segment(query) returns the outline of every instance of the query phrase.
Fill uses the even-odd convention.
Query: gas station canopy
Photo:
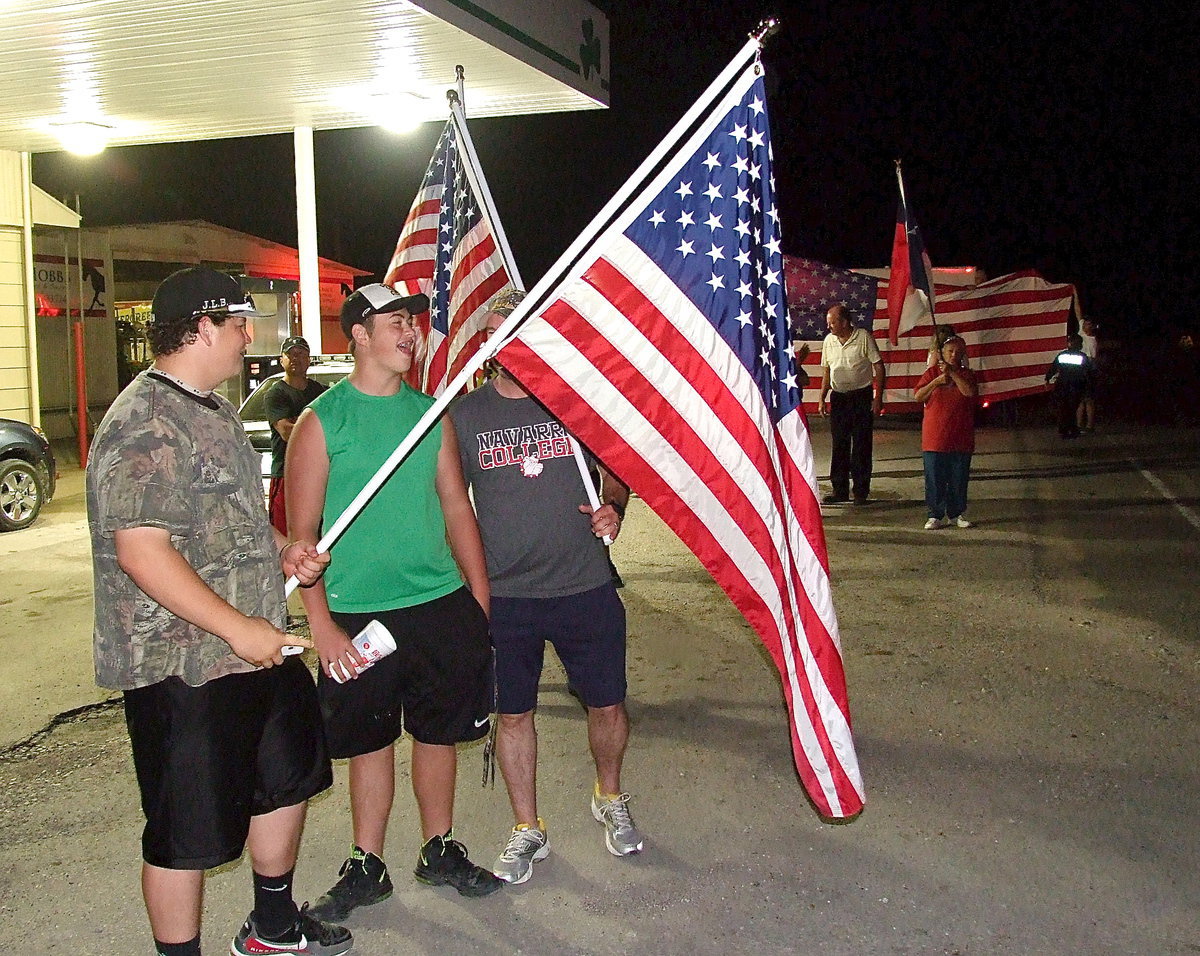
[[[129,145],[285,133],[297,128],[330,129],[376,125],[401,127],[446,117],[445,91],[455,85],[455,67],[465,67],[467,114],[476,117],[601,108],[608,104],[608,19],[584,0],[283,0],[79,0],[73,2],[0,1],[0,150],[32,152],[62,149],[69,144]]]

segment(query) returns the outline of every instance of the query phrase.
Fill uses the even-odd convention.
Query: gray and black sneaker
[[[451,885],[461,895],[469,897],[483,897],[496,891],[504,885],[494,874],[470,861],[465,846],[452,838],[452,831],[444,835],[431,838],[421,849],[414,875],[420,881],[432,886]]]
[[[255,956],[259,954],[296,954],[300,956],[341,956],[353,948],[353,935],[343,927],[313,918],[306,904],[299,912],[297,919],[290,930],[278,937],[269,937],[262,934],[255,925],[253,913],[245,922],[230,946],[231,956]]]
[[[311,907],[311,915],[323,921],[341,922],[356,908],[380,902],[389,898],[394,890],[385,863],[376,855],[354,845],[351,855],[342,865],[338,882]]]

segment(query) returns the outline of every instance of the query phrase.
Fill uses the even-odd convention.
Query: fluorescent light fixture
[[[111,126],[90,121],[51,122],[50,128],[57,137],[65,150],[79,156],[91,156],[99,154],[106,148],[113,129]]]

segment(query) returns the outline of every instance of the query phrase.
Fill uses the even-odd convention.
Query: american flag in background
[[[937,283],[938,323],[951,326],[966,342],[969,363],[979,377],[981,401],[991,403],[1044,391],[1044,372],[1063,346],[1075,292],[1073,285],[1049,282],[1035,272],[1025,270],[966,287]],[[901,334],[895,346],[889,343],[888,279],[880,279],[875,300],[873,332],[887,371],[886,408],[893,411],[911,411],[921,408],[912,397],[912,388],[927,366],[934,330],[930,318]],[[820,343],[826,332],[823,326],[804,336],[812,348],[803,365],[811,380],[803,399],[812,408],[818,402],[820,381]],[[785,275],[793,260],[785,256]],[[794,293],[789,279],[789,297]]]
[[[525,386],[653,509],[694,552],[758,633],[779,671],[787,704],[794,761],[807,791],[822,815],[848,817],[863,808],[863,788],[856,756],[811,450],[791,350],[763,80],[753,64],[742,73],[663,170],[639,186],[636,197],[582,256],[568,277],[541,301],[499,358]]]
[[[805,340],[821,340],[827,332],[826,313],[835,305],[842,304],[850,310],[853,326],[871,330],[874,322],[878,282],[876,278],[837,268],[814,260],[788,256],[783,260],[792,339]]]
[[[487,301],[511,281],[492,228],[469,182],[458,123],[452,116],[441,133],[422,182],[403,227],[383,282],[411,293],[422,292],[430,298],[430,313],[418,321],[422,339],[421,361],[410,376],[410,384],[433,396],[441,393],[448,382],[475,353],[483,340],[482,329]]]
[[[937,323],[951,326],[966,342],[969,363],[979,378],[980,400],[987,403],[1045,391],[1044,371],[1065,344],[1066,329],[1075,294],[1071,284],[1051,283],[1032,270],[1001,276],[969,288],[937,285]],[[897,346],[885,348],[886,343],[878,340],[887,368],[888,402],[912,402],[911,390],[927,366],[934,329],[929,318],[899,337]],[[882,282],[876,320],[876,339],[884,339],[887,319],[887,285]]]

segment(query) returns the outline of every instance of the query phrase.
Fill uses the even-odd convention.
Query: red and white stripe
[[[822,815],[848,817],[862,809],[864,791],[852,737],[848,701],[810,442],[803,413],[799,409],[773,425],[758,386],[706,317],[637,246],[618,233],[604,239],[604,248],[580,279],[568,281],[501,353],[503,363],[586,445],[647,502],[700,559],[762,639],[780,673],[787,703],[794,760],[807,791]]]
[[[394,252],[383,279],[383,283],[410,294],[423,293],[433,299],[434,293],[433,277],[437,264],[439,214],[442,200],[443,186],[439,182],[425,187],[418,192],[402,227]],[[409,384],[423,392],[426,379],[426,360],[433,352],[442,336],[431,329],[429,312],[416,318],[417,337],[416,360],[407,377]]]
[[[426,390],[429,394],[440,395],[448,383],[476,353],[483,343],[487,302],[512,281],[486,217],[482,216],[476,226],[463,238],[451,261],[452,268],[449,335],[444,337],[435,330],[436,342],[430,342],[433,347],[427,366]]]
[[[979,377],[981,402],[995,402],[1045,390],[1045,372],[1056,355],[1065,347],[1065,337],[1074,294],[1073,285],[1050,283],[1035,272],[1027,271],[1002,276],[971,288],[937,285],[937,323],[950,325],[966,342],[969,363]],[[918,409],[911,390],[927,366],[934,330],[929,320],[900,336],[895,347],[888,342],[889,323],[886,282],[879,283],[873,332],[884,361],[887,375],[886,405],[893,410]],[[820,346],[817,342],[803,364],[811,379],[803,397],[807,406],[815,409],[821,385]]]
[[[456,185],[435,183],[419,190],[405,222],[383,282],[411,293],[423,293],[436,302],[435,276],[438,269],[451,269],[447,333],[432,325],[430,312],[417,318],[418,341],[417,360],[407,379],[412,386],[437,397],[481,346],[487,301],[512,281],[486,214],[447,252],[439,241],[439,219],[444,191],[452,192]],[[464,152],[460,161],[468,161]]]

